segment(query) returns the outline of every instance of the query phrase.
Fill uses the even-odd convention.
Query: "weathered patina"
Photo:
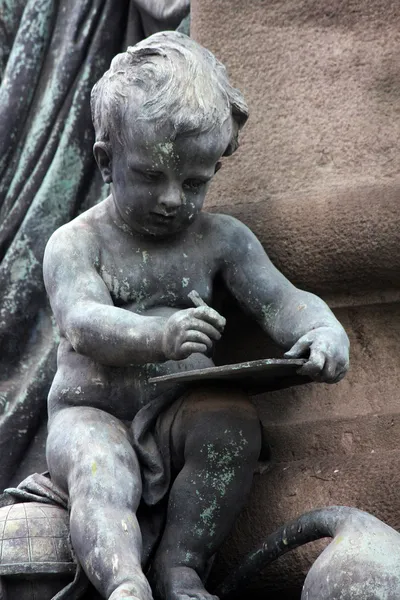
[[[212,600],[203,583],[210,560],[224,540],[247,497],[262,443],[258,416],[249,398],[241,389],[149,383],[153,376],[213,366],[211,351],[223,334],[225,319],[212,306],[215,282],[220,279],[241,305],[286,352],[285,358],[307,358],[299,373],[317,381],[338,382],[348,370],[349,345],[346,333],[322,299],[296,288],[272,265],[260,243],[247,227],[230,216],[201,212],[207,189],[223,158],[238,148],[238,135],[247,118],[247,106],[241,93],[230,85],[224,68],[211,53],[180,33],[156,34],[117,57],[92,92],[92,110],[96,136],[94,151],[104,182],[111,185],[111,196],[57,231],[48,242],[44,263],[45,284],[61,335],[57,372],[49,396],[49,431],[46,456],[53,480],[69,495],[71,510],[70,528],[73,547],[91,582],[105,598],[156,598]],[[194,288],[207,305],[193,308],[188,293]]]

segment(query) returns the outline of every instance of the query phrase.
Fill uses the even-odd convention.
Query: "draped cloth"
[[[176,28],[189,11],[189,0],[0,0],[0,337],[0,489],[6,488],[40,425],[46,418],[46,398],[56,367],[57,330],[52,319],[42,280],[42,260],[46,242],[54,230],[106,196],[107,192],[100,179],[92,154],[94,136],[90,113],[90,90],[107,68],[114,55],[156,31]]]

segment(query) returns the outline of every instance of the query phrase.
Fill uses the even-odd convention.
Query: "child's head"
[[[112,61],[110,68],[93,88],[91,101],[93,121],[96,135],[96,141],[124,143],[124,134],[123,117],[128,104],[136,97],[141,99],[140,108],[137,117],[137,125],[140,126],[140,121],[154,121],[158,128],[167,123],[172,127],[171,136],[197,134],[219,126],[228,119],[232,118],[232,137],[223,155],[233,154],[238,145],[238,132],[247,120],[248,109],[241,92],[230,85],[225,68],[212,54],[189,37],[176,32],[160,32],[148,38],[115,57]]]
[[[105,182],[110,183],[114,202],[122,218],[131,229],[143,234],[170,235],[186,229],[196,218],[202,207],[209,183],[218,168],[221,156],[231,154],[238,146],[238,133],[248,116],[247,106],[240,92],[230,86],[224,66],[209,52],[185,35],[173,31],[156,34],[114,58],[110,68],[96,85],[92,93],[92,109],[96,138],[94,153]]]

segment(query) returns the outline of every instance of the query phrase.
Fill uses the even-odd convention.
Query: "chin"
[[[152,225],[150,226],[145,226],[141,228],[141,233],[148,236],[160,238],[170,237],[179,233],[186,228],[178,227],[174,227],[161,225],[159,226]]]
[[[156,237],[167,237],[171,236],[176,235],[185,231],[191,226],[195,219],[192,219],[191,221],[167,223],[153,224],[153,223],[143,227],[143,230],[149,235]]]

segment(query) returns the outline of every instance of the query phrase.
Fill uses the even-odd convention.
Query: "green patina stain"
[[[205,531],[202,527],[197,525],[194,529],[194,534],[198,537],[202,537],[204,535]]]
[[[174,155],[174,146],[173,142],[164,142],[166,143],[161,143],[157,145],[157,148],[161,154],[168,157]]]
[[[262,312],[263,320],[264,318],[267,322],[275,319],[279,311],[280,310],[275,307],[271,305],[264,305],[262,308]]]
[[[61,132],[55,126],[50,134],[49,145],[57,139],[57,150],[40,188],[29,211],[31,217],[41,223],[45,213],[48,227],[53,219],[57,221],[57,226],[61,218],[70,219],[69,211],[82,180],[85,166],[84,153],[72,140],[82,108],[82,90],[89,85],[91,70],[90,64],[82,71],[67,119]],[[57,81],[49,83],[43,96],[40,109],[35,115],[12,182],[9,188],[6,203],[12,200],[27,183],[27,171],[31,157],[35,155],[37,143],[41,141],[44,131],[49,127],[54,109],[58,104],[58,97],[61,92],[57,88]],[[32,176],[40,167],[40,160],[33,171]]]
[[[336,544],[337,544],[341,543],[344,539],[343,535],[339,535],[335,537],[334,542]]]
[[[219,510],[218,504],[216,498],[214,498],[209,506],[202,511],[200,515],[200,518],[208,532],[209,535],[212,536],[215,534],[216,527],[215,523],[217,519]]]
[[[91,469],[93,477],[94,476],[95,476],[97,472],[97,464],[94,462],[93,461]]]
[[[25,9],[7,64],[2,82],[2,92],[5,99],[13,102],[13,113],[17,116],[25,112],[25,107],[30,105],[40,73],[40,69],[50,33],[53,16],[55,9],[55,3],[51,0],[36,0],[28,3]],[[21,78],[30,83],[25,89],[26,95],[18,97],[12,96],[14,88],[14,82]],[[12,125],[11,137],[20,129],[20,123],[17,118]],[[30,143],[30,135],[23,141],[27,147]],[[0,162],[0,168],[6,162],[8,154]],[[0,14],[4,14],[2,5],[0,5]],[[27,160],[22,156],[24,164]],[[13,194],[12,187],[10,191]]]
[[[168,166],[172,164],[177,164],[178,158],[175,152],[174,144],[170,141],[166,141],[155,145],[153,151],[153,159],[155,163],[154,166],[156,168],[160,165],[164,166]]]
[[[193,554],[191,552],[187,551],[186,552],[185,557],[185,561],[188,563],[190,563],[193,558]]]
[[[27,243],[25,237],[21,235],[20,239],[16,239],[12,245],[12,252],[8,253],[4,259],[2,264],[4,271],[9,272],[10,282],[6,289],[8,291],[4,294],[0,313],[0,324],[7,324],[8,316],[17,313],[19,304],[24,300],[24,295],[27,296],[31,293],[25,284],[26,279],[35,280],[39,275],[41,278],[41,265]]]
[[[214,536],[217,528],[217,524],[220,518],[221,500],[226,494],[230,485],[234,482],[236,475],[236,466],[247,441],[243,436],[243,431],[236,432],[236,439],[228,442],[221,452],[213,443],[205,444],[200,451],[206,456],[207,467],[198,472],[192,484],[197,486],[200,482],[200,487],[205,486],[208,497],[210,490],[214,490],[215,496],[204,505],[206,499],[198,488],[194,491],[200,504],[203,504],[200,514],[199,522],[194,529],[194,533],[197,537],[201,537],[206,534],[210,537]],[[231,433],[227,428],[223,434],[228,435]]]

